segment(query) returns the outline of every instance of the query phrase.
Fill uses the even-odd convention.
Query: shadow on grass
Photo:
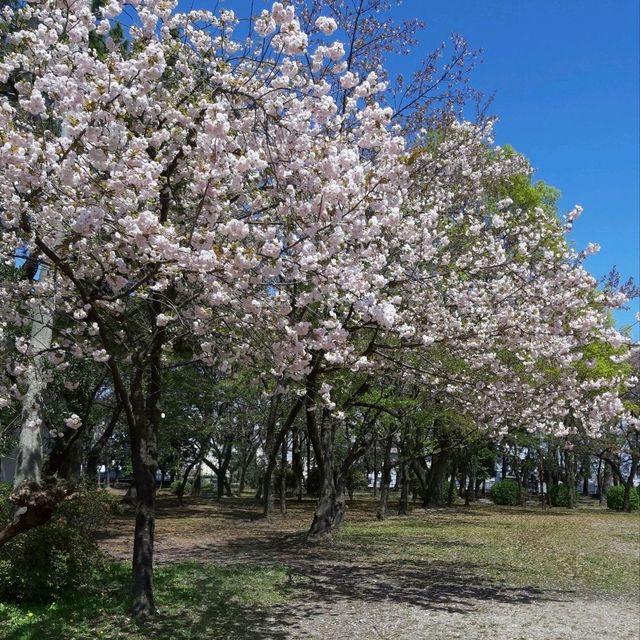
[[[127,609],[129,586],[129,570],[126,565],[113,564],[106,573],[95,580],[102,583],[48,605],[26,604],[16,605],[0,604],[0,636],[4,640],[91,640],[97,639],[140,640],[246,639],[283,640],[288,637],[285,624],[277,622],[271,613],[273,607],[290,597],[292,583],[285,568],[242,565],[223,567],[187,563],[159,569],[156,573],[156,604],[159,613],[154,619],[139,623],[129,617]]]

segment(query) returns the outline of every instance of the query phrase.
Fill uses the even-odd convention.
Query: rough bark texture
[[[40,485],[42,481],[43,453],[43,433],[44,423],[42,411],[43,407],[42,397],[46,387],[46,352],[51,347],[52,337],[51,322],[52,318],[51,311],[43,305],[34,310],[31,328],[30,347],[35,355],[29,365],[27,376],[27,389],[22,402],[22,424],[19,436],[14,485],[16,489],[23,485]]]
[[[308,536],[309,541],[315,541],[329,536],[342,525],[345,509],[345,489],[343,480],[337,477],[334,460],[334,422],[325,416],[318,425],[316,394],[316,388],[311,384],[307,390],[305,411],[308,434],[311,440],[321,477],[320,495]]]
[[[281,515],[286,515],[287,509],[286,497],[287,485],[287,456],[288,446],[286,432],[281,445],[280,485],[279,489],[280,497],[280,507]]]
[[[297,497],[298,501],[302,501],[303,485],[304,481],[303,472],[302,449],[301,442],[301,434],[299,429],[294,429],[292,433],[292,469],[295,476],[295,488],[294,492]]]
[[[448,460],[449,440],[446,428],[438,419],[434,425],[434,429],[438,444],[438,450],[433,453],[425,506],[430,507],[442,507],[446,505],[447,493],[445,486],[448,468]]]
[[[389,435],[385,440],[382,475],[382,479],[379,502],[377,512],[377,518],[381,520],[385,519],[387,511],[387,506],[391,480],[391,472],[392,468],[391,459],[391,451],[393,443],[393,436]]]
[[[400,495],[398,511],[398,515],[408,515],[408,506],[409,484],[409,473],[407,464],[403,461],[400,467]]]
[[[638,467],[638,463],[639,459],[637,455],[632,455],[632,462],[628,477],[624,485],[623,511],[630,512],[631,510],[630,497],[631,491]]]
[[[576,508],[577,503],[576,486],[576,465],[574,451],[567,451],[566,454],[565,460],[567,475],[567,480],[569,495],[569,508]]]
[[[132,569],[132,610],[134,615],[140,617],[149,617],[155,613],[153,590],[153,556],[155,521],[155,501],[156,497],[155,474],[157,466],[157,455],[156,432],[147,408],[141,395],[134,400],[136,423],[130,430],[131,451],[134,481],[136,490],[135,508],[136,512]]]

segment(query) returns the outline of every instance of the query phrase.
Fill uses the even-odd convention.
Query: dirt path
[[[313,547],[306,543],[304,533],[309,520],[309,505],[293,505],[286,520],[278,518],[269,524],[260,518],[258,510],[246,501],[229,501],[221,506],[202,501],[181,509],[169,498],[161,502],[157,527],[156,555],[158,564],[189,560],[221,564],[284,565],[291,570],[292,589],[289,603],[272,608],[265,619],[229,630],[228,638],[242,638],[278,640],[310,639],[325,640],[451,640],[600,640],[605,637],[620,640],[640,640],[640,613],[635,594],[610,596],[549,588],[517,587],[483,577],[473,566],[433,559],[402,559],[371,555],[350,555],[348,546]],[[102,545],[114,558],[129,559],[132,529],[131,517],[122,517],[103,539]],[[371,514],[364,508],[350,512],[351,521],[370,518]]]

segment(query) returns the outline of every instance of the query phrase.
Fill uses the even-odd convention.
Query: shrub
[[[74,499],[62,505],[49,523],[19,535],[0,547],[0,597],[6,600],[29,601],[51,601],[85,583],[103,563],[103,557],[92,535],[98,528],[104,526],[113,512],[119,507],[117,499],[105,491],[94,488],[82,487]],[[12,489],[4,486],[0,488],[2,527],[8,521],[9,515],[6,499]]]
[[[182,482],[181,480],[176,480],[170,484],[170,490],[174,495],[178,495]],[[192,483],[188,481],[185,485],[183,495],[190,495],[192,488]]]
[[[347,475],[346,482],[346,488],[351,500],[355,491],[364,490],[368,489],[368,477],[366,472],[364,469],[356,467],[351,467]]]
[[[610,488],[607,494],[607,507],[613,510],[622,511],[624,506],[624,485],[618,485]],[[630,489],[629,502],[631,510],[638,510],[640,505],[640,493],[637,488],[633,487]]]
[[[458,497],[458,490],[455,482],[452,487],[450,482],[443,483],[442,492],[442,502],[448,506],[453,505],[456,501]],[[451,504],[449,504],[450,493],[451,491]]]
[[[491,488],[489,494],[491,499],[495,504],[502,505],[518,505],[522,503],[526,494],[516,480],[498,480]]]
[[[570,507],[570,495],[569,486],[563,484],[552,485],[549,491],[549,500],[552,507]]]

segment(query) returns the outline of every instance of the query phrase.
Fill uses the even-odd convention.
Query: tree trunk
[[[452,470],[448,489],[447,500],[447,506],[449,507],[453,506],[455,489],[456,476],[457,470],[457,466],[456,462],[454,462]]]
[[[287,512],[286,494],[287,488],[287,463],[288,441],[286,432],[282,440],[281,451],[281,464],[280,487],[280,509],[281,515],[285,516]]]
[[[156,489],[155,484],[156,458],[156,433],[152,422],[146,412],[141,398],[137,398],[136,416],[137,424],[130,430],[131,452],[133,467],[133,473],[136,490],[136,512],[132,569],[133,570],[132,609],[135,616],[144,618],[154,615],[155,611],[153,592],[153,561]]]
[[[334,464],[333,452],[334,430],[333,422],[324,415],[319,428],[317,418],[316,389],[308,386],[305,410],[308,434],[311,439],[321,479],[320,495],[308,535],[309,540],[314,541],[327,537],[340,527],[343,521],[345,508],[344,481],[337,482]]]
[[[539,482],[539,486],[541,506],[544,509],[547,505],[547,500],[545,490],[545,473],[544,456],[541,447],[538,451],[538,464]]]
[[[240,497],[244,491],[246,482],[246,474],[247,468],[250,463],[251,462],[247,462],[242,464],[240,468],[239,484],[238,489],[238,496]]]
[[[583,481],[582,494],[584,496],[589,496],[589,479],[591,475],[591,456],[587,454],[583,457],[582,464]]]
[[[303,468],[302,457],[301,434],[299,429],[294,429],[292,433],[292,469],[295,476],[295,493],[298,501],[302,501],[303,479]]]
[[[380,490],[380,495],[377,513],[377,518],[381,520],[385,519],[387,511],[387,505],[391,479],[391,472],[392,468],[391,461],[391,451],[393,443],[393,435],[388,435],[385,442],[383,458],[382,479]]]
[[[636,455],[632,455],[632,462],[628,477],[624,485],[623,509],[626,513],[631,511],[630,498],[631,489],[633,488],[634,479],[636,475],[638,464],[638,458]]]
[[[42,481],[43,451],[43,394],[46,389],[46,352],[51,347],[52,337],[52,331],[50,326],[52,319],[52,314],[46,305],[38,305],[33,311],[33,317],[31,325],[30,347],[34,355],[29,367],[26,378],[27,390],[22,401],[21,427],[19,437],[14,482],[14,489],[24,484],[33,485],[41,485]],[[43,269],[41,277],[45,277]]]
[[[232,442],[230,438],[227,438],[224,443],[222,452],[218,460],[218,467],[214,469],[216,476],[216,491],[217,499],[221,500],[225,494],[228,496],[230,495],[230,486],[228,489],[226,485],[226,477],[231,458],[232,450]]]
[[[378,479],[378,471],[377,448],[377,440],[374,440],[373,447],[373,466],[374,464],[373,472],[373,498],[376,498]]]
[[[426,466],[426,462],[423,457],[416,457],[411,460],[412,469],[420,487],[420,493],[423,507],[426,507],[428,503],[428,470]]]
[[[202,486],[201,465],[199,464],[196,470],[196,472],[192,486],[191,491],[191,497],[200,497],[201,493]]]
[[[398,511],[398,515],[407,515],[408,511],[409,478],[408,466],[403,459],[399,470],[400,476],[400,495]]]
[[[602,475],[601,490],[600,504],[606,504],[606,500],[607,494],[609,490],[613,485],[613,479],[612,468],[609,462],[606,459],[604,462],[604,467]]]
[[[577,503],[576,486],[576,469],[575,456],[572,450],[566,452],[565,458],[566,474],[569,493],[569,508],[573,509],[576,508]]]
[[[448,460],[449,440],[446,428],[437,418],[434,424],[434,429],[438,444],[438,450],[432,454],[432,461],[430,470],[426,504],[427,507],[442,507],[446,505],[446,492],[445,485],[448,468]]]

